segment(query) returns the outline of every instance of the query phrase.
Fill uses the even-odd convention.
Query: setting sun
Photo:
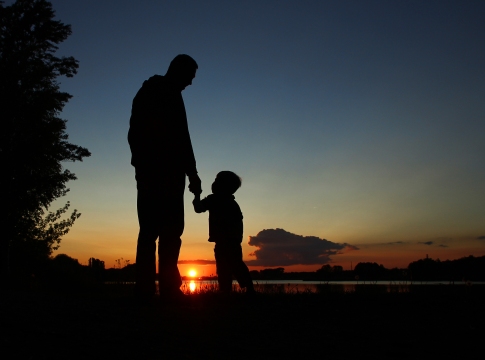
[[[196,270],[192,269],[188,271],[188,273],[190,277],[195,277],[197,274]]]

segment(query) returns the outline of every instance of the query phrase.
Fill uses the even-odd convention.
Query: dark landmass
[[[407,269],[387,269],[375,263],[360,263],[351,271],[345,271],[340,267],[325,265],[313,273],[285,273],[284,268],[266,269],[251,273],[255,280],[317,280],[323,282],[314,293],[263,292],[252,297],[242,293],[235,293],[228,296],[211,291],[190,295],[185,304],[168,304],[157,301],[147,306],[139,306],[134,302],[132,285],[136,264],[119,263],[117,268],[105,269],[103,261],[91,258],[88,266],[81,266],[77,260],[61,254],[52,259],[31,276],[6,285],[0,297],[0,345],[4,354],[13,359],[206,359],[277,359],[324,358],[345,359],[359,356],[376,359],[402,359],[473,358],[482,351],[481,345],[485,331],[485,285],[474,285],[474,281],[484,280],[484,257],[469,257],[452,261],[424,259],[411,263]],[[326,285],[326,281],[357,280],[408,281],[405,292],[387,292],[383,286],[359,285],[351,293],[340,290],[345,288]],[[411,285],[415,281],[441,280],[452,284],[454,280],[470,280],[469,285]]]
[[[284,267],[264,269],[259,271],[251,271],[251,275],[254,280],[300,280],[325,282],[330,281],[388,281],[392,282],[439,281],[447,282],[464,281],[485,281],[485,256],[479,257],[470,256],[459,259],[442,261],[429,258],[421,259],[413,262],[405,269],[394,268],[388,269],[376,263],[366,262],[357,263],[353,270],[345,270],[340,266],[324,265],[315,272],[285,272]],[[90,258],[87,266],[82,265],[76,260],[64,254],[60,254],[45,263],[37,269],[37,273],[32,274],[29,278],[13,282],[21,284],[53,284],[56,289],[59,284],[75,283],[84,285],[88,284],[108,282],[123,283],[135,282],[136,264],[130,264],[126,261],[118,260],[115,268],[105,269],[104,262],[98,259]],[[199,280],[215,280],[217,277],[200,277]],[[190,277],[184,277],[184,280],[190,280]]]
[[[81,290],[59,291],[34,289],[26,290],[10,290],[0,297],[0,345],[4,354],[13,359],[159,359],[275,359],[327,358],[344,359],[357,356],[375,359],[404,359],[471,358],[482,352],[482,341],[485,334],[485,314],[483,307],[485,296],[485,286],[414,286],[409,293],[375,293],[373,285],[353,293],[283,294],[258,294],[251,298],[239,292],[226,297],[213,293],[190,295],[188,303],[181,305],[155,303],[149,306],[136,306],[131,295],[132,288],[128,285],[102,285]]]
[[[434,260],[430,258],[420,259],[409,264],[408,268],[404,269],[394,268],[389,270],[383,266],[376,263],[366,262],[357,263],[353,270],[345,270],[340,266],[323,265],[321,268],[314,272],[294,272],[286,273],[283,268],[264,269],[259,271],[250,271],[254,280],[297,280],[320,281],[351,281],[355,280],[372,281],[444,281],[448,282],[461,281],[485,281],[485,256],[479,257],[469,256],[460,259],[441,261],[438,259]]]

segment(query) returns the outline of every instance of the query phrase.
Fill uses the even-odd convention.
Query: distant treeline
[[[357,264],[353,270],[345,270],[340,266],[323,265],[320,269],[313,272],[286,272],[283,267],[263,269],[259,271],[251,270],[251,275],[254,280],[286,280],[329,281],[433,281],[485,281],[485,256],[479,257],[469,256],[460,259],[442,261],[429,258],[421,259],[413,262],[405,269],[388,269],[374,262],[362,262]],[[81,265],[77,260],[64,254],[60,254],[45,263],[43,267],[38,269],[37,273],[31,275],[30,285],[43,284],[49,286],[68,288],[86,285],[101,284],[107,282],[122,283],[135,281],[136,264],[130,264],[122,259],[117,260],[113,268],[105,269],[105,262],[98,259],[90,258],[87,265]]]
[[[283,267],[263,269],[259,271],[255,270],[251,271],[251,275],[254,280],[291,280],[324,281],[438,281],[485,281],[485,256],[479,257],[470,256],[459,259],[442,261],[429,258],[421,259],[410,263],[407,268],[403,269],[398,268],[388,269],[374,262],[362,262],[357,264],[353,270],[343,270],[342,266],[333,266],[326,264],[314,272],[286,272]],[[134,281],[136,263],[122,267],[105,270],[105,281]]]
[[[83,288],[97,284],[102,284],[105,280],[106,271],[104,261],[94,258],[90,258],[87,265],[81,265],[78,260],[71,257],[65,254],[58,254],[57,256],[41,261],[36,264],[35,270],[31,271],[28,275],[23,272],[18,274],[13,273],[7,285],[11,287],[29,287],[34,288],[40,286],[66,290],[71,289]]]
[[[388,269],[374,262],[362,262],[357,264],[353,270],[345,270],[340,266],[331,266],[327,264],[323,266],[315,272],[295,272],[285,273],[284,268],[279,268],[265,269],[258,271],[251,271],[252,278],[256,280],[305,280],[328,281],[348,281],[352,280],[367,281],[473,281],[485,281],[485,256],[479,257],[470,256],[459,259],[442,261],[429,258],[421,259],[413,262],[409,264],[407,269],[400,269],[398,268]]]

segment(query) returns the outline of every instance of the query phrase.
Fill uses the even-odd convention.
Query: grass
[[[0,298],[0,344],[2,351],[13,359],[134,359],[242,359],[353,358],[357,356],[379,359],[413,359],[466,357],[481,349],[484,332],[485,316],[484,310],[485,288],[480,286],[417,286],[410,292],[377,293],[371,285],[354,292],[296,292],[284,293],[277,287],[252,297],[239,292],[223,297],[211,288],[191,295],[187,304],[157,304],[145,307],[135,306],[131,296],[131,285],[109,285],[101,288],[67,292],[36,290],[7,292]]]

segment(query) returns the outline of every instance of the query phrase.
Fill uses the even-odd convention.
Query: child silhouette
[[[223,292],[231,292],[232,288],[232,276],[234,275],[241,288],[245,288],[247,292],[255,292],[248,268],[242,259],[242,249],[241,245],[243,233],[243,216],[239,206],[235,200],[234,194],[241,185],[241,180],[239,176],[230,171],[221,171],[217,175],[215,180],[212,185],[212,194],[201,200],[200,195],[196,193],[193,201],[194,209],[198,214],[209,210],[209,242],[215,242],[214,249],[219,286],[219,290]]]

